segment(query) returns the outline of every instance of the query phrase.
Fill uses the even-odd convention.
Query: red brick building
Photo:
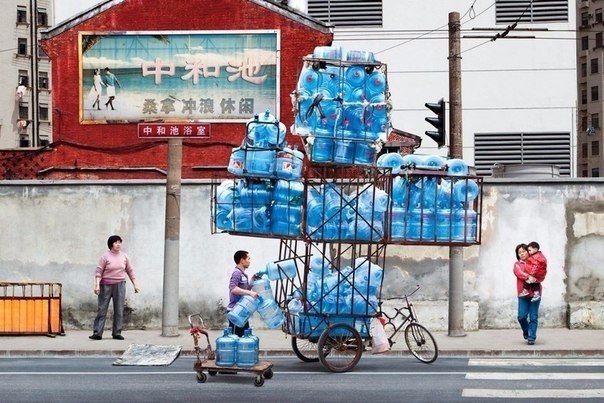
[[[295,89],[304,56],[310,54],[316,46],[330,45],[333,38],[331,27],[277,1],[251,0],[192,1],[176,0],[108,0],[45,33],[42,45],[52,62],[53,127],[51,144],[46,148],[34,151],[9,151],[0,157],[0,179],[141,179],[164,178],[167,167],[167,139],[157,138],[153,139],[139,138],[138,122],[130,120],[86,120],[82,113],[83,72],[82,63],[83,33],[137,33],[238,32],[272,31],[277,35],[278,73],[276,79],[278,110],[273,112],[288,128],[294,122],[290,94]],[[183,139],[182,178],[207,178],[225,170],[232,148],[240,144],[245,134],[245,120],[237,121],[211,121],[210,136],[202,139]],[[288,133],[290,143],[297,143],[298,139]],[[116,102],[120,105],[119,88]]]

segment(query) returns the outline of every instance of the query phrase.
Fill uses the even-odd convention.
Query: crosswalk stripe
[[[470,359],[468,363],[469,366],[586,366],[584,367],[604,366],[604,359],[562,359],[540,358],[528,357],[526,358],[519,358],[499,359],[487,358],[489,359],[476,358]]]
[[[509,372],[468,372],[465,378],[471,380],[604,380],[604,373],[565,373],[521,372],[507,373]]]
[[[599,398],[604,397],[604,389],[579,389],[575,390],[561,389],[525,389],[521,390],[515,389],[464,389],[462,393],[462,397],[495,398],[527,398],[531,399],[546,398],[560,398],[564,399],[577,398]]]

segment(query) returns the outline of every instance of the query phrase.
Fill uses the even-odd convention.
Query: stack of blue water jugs
[[[390,127],[387,98],[387,82],[384,65],[376,62],[371,52],[355,51],[348,51],[342,59],[341,47],[316,47],[311,58],[307,59],[304,67],[300,74],[296,92],[297,112],[294,127],[295,133],[304,137],[311,151],[310,158],[313,162],[352,165],[375,165],[377,141],[385,141]]]
[[[301,235],[300,223],[302,218],[303,193],[304,185],[301,179],[303,170],[304,154],[295,147],[289,147],[285,142],[285,126],[272,115],[268,110],[261,116],[256,116],[247,123],[245,136],[242,146],[233,149],[227,170],[235,175],[238,179],[224,181],[217,189],[213,217],[218,230],[244,232],[262,235],[289,236],[295,237]]]
[[[225,328],[223,335],[216,340],[216,365],[221,366],[225,366],[252,367],[258,363],[259,353],[259,338],[252,334],[252,329],[246,329],[243,338],[233,334],[231,328]]]
[[[383,154],[377,161],[378,167],[390,168],[394,176],[392,184],[392,199],[390,236],[392,240],[472,242],[476,240],[477,222],[477,212],[471,208],[472,203],[478,196],[480,190],[475,180],[468,178],[469,172],[467,164],[461,159],[445,159],[436,155],[411,155],[402,156],[397,153]],[[446,176],[424,175],[420,177],[399,173],[406,168],[417,168],[427,170],[446,170]]]

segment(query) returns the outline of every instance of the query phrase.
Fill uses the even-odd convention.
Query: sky
[[[75,15],[103,1],[104,0],[76,0],[78,1],[70,0],[54,0],[55,8],[55,23],[63,21],[70,18]]]

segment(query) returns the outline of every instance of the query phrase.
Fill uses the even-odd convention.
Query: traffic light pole
[[[449,17],[449,96],[450,112],[449,131],[450,139],[449,158],[463,158],[462,117],[461,86],[460,27],[460,16],[458,12],[450,12]],[[451,246],[449,250],[449,285],[448,336],[465,336],[464,325],[464,310],[463,277],[464,268],[463,253],[463,247]]]

